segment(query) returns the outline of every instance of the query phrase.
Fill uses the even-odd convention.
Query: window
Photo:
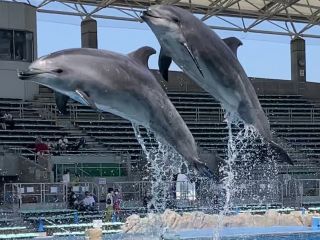
[[[13,31],[7,30],[0,30],[0,59],[3,60],[13,60]]]
[[[12,30],[0,30],[0,60],[9,60],[22,61],[31,62],[33,59],[33,35],[31,32]]]

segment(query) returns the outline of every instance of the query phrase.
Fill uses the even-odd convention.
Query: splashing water
[[[218,222],[218,226],[216,230],[215,228],[213,239],[220,239],[220,231],[223,226],[224,215],[225,216],[230,213],[233,206],[236,194],[239,189],[236,183],[237,179],[242,178],[239,176],[242,172],[240,168],[236,168],[237,161],[241,161],[241,165],[246,162],[249,157],[250,159],[250,153],[245,151],[252,143],[256,139],[258,135],[254,127],[246,124],[240,129],[240,125],[242,125],[242,121],[238,117],[231,113],[226,113],[225,120],[227,124],[228,132],[228,142],[227,155],[224,166],[221,167],[220,171],[223,177],[221,186],[222,190],[222,208],[219,213]]]
[[[235,169],[236,160],[240,160],[241,162],[245,162],[249,154],[242,154],[243,152],[248,146],[257,136],[256,132],[253,126],[245,125],[239,132],[234,132],[232,124],[239,129],[240,127],[241,121],[231,113],[227,113],[225,120],[227,122],[228,132],[228,144],[226,164],[222,167],[221,171],[224,176],[222,185],[224,189],[225,197],[223,209],[224,210],[220,213],[224,215],[227,214],[232,206],[232,198],[236,190],[235,185],[236,175],[240,172]]]
[[[144,138],[140,129],[138,125],[132,124],[136,138],[141,146],[144,153],[149,164],[150,177],[151,187],[150,194],[152,198],[148,204],[148,208],[157,212],[163,212],[166,208],[167,200],[170,199],[170,192],[172,177],[176,174],[180,174],[182,166],[186,166],[188,171],[188,167],[185,163],[181,155],[176,152],[172,147],[167,144],[159,137],[154,135],[158,146],[151,146],[151,148],[147,148]],[[147,137],[150,143],[153,137],[151,132],[147,129]]]
[[[270,200],[270,195],[275,196],[275,186],[274,181],[277,175],[277,166],[270,148],[265,148],[263,152],[264,164],[261,163],[260,158],[257,154],[261,154],[261,145],[263,145],[263,140],[253,126],[244,124],[238,117],[228,112],[225,116],[228,130],[228,142],[227,155],[225,165],[221,167],[220,171],[223,177],[221,184],[218,185],[209,180],[201,181],[201,193],[198,195],[208,195],[206,205],[212,209],[218,205],[219,212],[218,219],[218,227],[215,229],[213,239],[220,239],[220,231],[223,226],[224,216],[228,215],[234,206],[240,205],[249,200],[254,202],[259,205]],[[184,161],[181,155],[177,153],[174,149],[167,144],[158,136],[152,134],[149,130],[142,132],[138,125],[132,124],[136,138],[141,146],[144,153],[149,164],[148,168],[150,172],[149,181],[151,182],[150,191],[152,198],[148,205],[149,210],[153,210],[156,212],[162,212],[166,209],[167,201],[170,197],[170,183],[174,174],[180,173],[182,166],[187,166]],[[254,181],[265,180],[263,187],[258,188],[264,192],[254,192],[257,188]],[[165,230],[153,223],[153,233],[160,234]],[[214,195],[219,197],[218,203],[214,203],[212,196]],[[157,145],[146,144],[153,141],[155,137]],[[187,169],[188,173],[193,172]],[[213,193],[214,191],[219,193]]]

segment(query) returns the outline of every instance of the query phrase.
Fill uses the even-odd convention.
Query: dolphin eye
[[[180,23],[180,20],[178,18],[174,17],[173,20],[175,23]]]
[[[53,71],[53,72],[60,73],[64,72],[63,71],[62,69],[56,69],[54,70]]]

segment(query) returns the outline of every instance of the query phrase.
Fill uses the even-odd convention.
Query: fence
[[[308,108],[304,108],[304,109],[292,107],[280,108],[275,108],[267,107],[263,108],[265,113],[270,121],[301,122],[318,122],[320,119],[319,107],[311,106]],[[220,122],[224,120],[225,111],[219,107],[209,107],[185,107],[188,109],[182,110],[180,112],[184,119],[195,121],[218,121]],[[79,119],[85,118],[89,118],[92,120],[101,120],[106,114],[111,120],[113,115],[108,113],[98,113],[91,109],[85,109],[77,104],[69,104],[69,120],[73,122]],[[51,103],[45,103],[47,104],[42,104],[43,108],[42,116],[48,119],[58,120],[59,112],[55,104]],[[21,105],[21,114],[23,117],[23,105]]]
[[[89,182],[69,183],[64,183],[60,182],[58,183],[8,183],[4,184],[4,203],[9,204],[15,207],[23,208],[25,206],[31,206],[37,204],[42,204],[53,207],[56,205],[58,207],[62,206],[66,207],[68,201],[68,197],[69,191],[73,191],[79,196],[83,195],[87,191],[94,195],[98,202],[100,202],[100,190],[97,184]]]
[[[4,202],[22,207],[28,204],[54,204],[61,203],[66,205],[68,198],[68,190],[72,190],[78,195],[83,195],[85,191],[92,192],[96,198],[98,202],[103,202],[107,193],[109,188],[119,189],[123,203],[123,208],[134,208],[143,207],[145,203],[151,195],[151,182],[145,181],[137,181],[135,182],[116,182],[101,185],[87,182],[63,184],[65,183],[12,183],[4,185]],[[281,207],[298,207],[315,205],[320,204],[320,179],[285,179],[282,181],[272,181],[254,180],[242,181],[235,183],[235,189],[232,193],[232,206],[269,205],[275,205]],[[182,181],[177,182],[164,182],[162,186],[166,192],[165,201],[177,207],[189,207],[206,208],[211,207],[223,199],[224,190],[219,186],[204,182],[193,183]]]

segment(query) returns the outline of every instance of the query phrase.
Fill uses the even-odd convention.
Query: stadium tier
[[[8,111],[13,114],[15,121],[15,126],[13,130],[0,130],[0,144],[7,149],[15,151],[30,159],[34,158],[34,145],[36,137],[41,136],[44,141],[51,142],[57,142],[62,135],[66,135],[71,145],[81,137],[85,137],[88,145],[83,149],[66,151],[62,154],[92,154],[114,152],[124,154],[130,154],[132,160],[139,159],[143,156],[141,148],[134,135],[131,123],[116,116],[107,113],[99,114],[89,108],[74,102],[69,103],[69,116],[63,116],[59,115],[54,105],[54,97],[51,90],[41,86],[40,92],[34,101],[25,102],[18,99],[0,99],[0,111]],[[271,123],[271,127],[276,138],[287,147],[296,163],[295,168],[297,172],[302,167],[309,166],[309,170],[315,168],[320,157],[320,136],[314,131],[320,128],[320,115],[319,108],[307,99],[299,95],[266,95],[258,97]],[[205,93],[185,92],[169,92],[168,95],[186,122],[200,147],[207,150],[216,152],[223,157],[226,155],[228,131],[224,119],[224,113],[219,104],[209,95]],[[154,146],[155,142],[151,139],[146,141],[147,146]],[[147,140],[146,132],[143,128],[142,133]]]

